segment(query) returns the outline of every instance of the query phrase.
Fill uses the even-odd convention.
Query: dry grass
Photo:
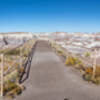
[[[65,65],[72,66],[78,69],[83,69],[83,65],[81,61],[77,58],[70,56],[69,56],[66,58]]]
[[[84,55],[86,56],[84,57],[90,57],[91,54],[88,52],[87,51]]]
[[[100,67],[98,66],[96,66],[96,69],[95,78],[91,77],[93,76],[93,68],[91,67],[86,68],[85,71],[85,75],[84,73],[83,78],[87,81],[92,82],[96,84],[100,84]]]
[[[5,95],[12,98],[14,96],[21,93],[22,91],[21,87],[17,85],[17,82],[16,84],[18,77],[19,79],[19,73],[23,72],[24,69],[23,68],[19,63],[20,58],[22,59],[22,63],[24,62],[28,55],[34,43],[34,40],[31,40],[27,42],[23,45],[22,46],[17,48],[13,50],[5,49],[6,50],[1,50],[0,53],[5,53],[4,58],[4,72],[8,70],[7,69],[11,67],[11,70],[8,72],[7,73],[4,77],[4,95]],[[18,67],[20,66],[20,68]]]

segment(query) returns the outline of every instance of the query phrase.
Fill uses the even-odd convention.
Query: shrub
[[[93,68],[89,67],[85,69],[85,73],[88,74],[92,74],[93,72]]]
[[[68,56],[65,62],[66,65],[77,65],[75,66],[79,67],[83,66],[81,60],[80,62],[77,58],[69,56]]]
[[[13,89],[10,93],[15,94],[13,95],[17,95],[21,94],[22,91],[20,87],[17,86],[17,87]]]
[[[63,51],[59,49],[58,51],[57,49],[58,54],[62,54],[63,52]]]
[[[98,66],[96,66],[96,69],[95,78],[91,77],[93,76],[93,68],[91,67],[86,68],[85,71],[84,75],[83,76],[85,80],[90,81],[96,84],[100,84],[100,67]]]
[[[18,95],[22,93],[22,91],[20,87],[17,87],[15,90],[16,94]]]
[[[84,66],[80,60],[79,62],[76,62],[78,63],[74,66],[78,69],[80,69],[84,70]]]
[[[85,57],[90,57],[90,53],[88,52],[86,52],[85,55]]]
[[[11,90],[18,87],[17,86],[15,83],[9,82],[5,84],[4,87],[4,92],[5,94]]]
[[[14,49],[16,50],[11,50],[6,53],[8,55],[19,55],[20,53],[20,49]]]
[[[76,63],[76,59],[70,56],[68,56],[65,62],[66,65],[75,65]]]
[[[21,88],[16,85],[17,86],[6,93],[6,96],[10,98],[13,98],[17,95],[21,94],[22,92]]]
[[[91,78],[91,81],[95,84],[99,84],[99,81],[95,78]]]
[[[16,80],[18,76],[18,71],[16,70],[12,70],[14,71],[10,71],[7,75],[4,76],[4,81],[5,83],[8,82],[6,83],[11,82],[9,83],[13,82],[16,82]]]
[[[91,67],[87,67],[89,68],[85,68],[85,73],[88,74],[93,74],[93,68]],[[96,77],[100,76],[100,67],[98,66],[96,66]]]
[[[90,74],[85,74],[84,76],[83,74],[83,78],[87,81],[91,81],[92,75]]]
[[[28,56],[29,50],[27,48],[23,50],[23,56],[26,57]]]

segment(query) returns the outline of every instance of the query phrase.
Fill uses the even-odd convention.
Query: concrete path
[[[14,100],[64,100],[64,98],[67,98],[69,100],[100,100],[100,86],[97,86],[90,83],[88,83],[83,80],[82,79],[79,72],[78,72],[70,67],[65,67],[65,66],[58,56],[52,51],[50,47],[46,42],[40,41],[39,41],[36,48],[36,51],[33,57],[32,64],[31,68],[30,73],[29,79],[26,80],[24,84],[25,84],[26,88],[26,89],[22,94],[21,96],[17,96]]]

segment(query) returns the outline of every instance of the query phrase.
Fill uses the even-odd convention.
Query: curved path
[[[100,100],[100,87],[98,86],[96,86],[90,83],[83,81],[80,75],[80,73],[70,67],[65,67],[65,66],[58,56],[54,53],[50,47],[47,42],[42,41],[38,41],[36,48],[35,54],[34,54],[31,67],[29,79],[27,79],[25,83],[27,89],[23,92],[21,96],[18,96],[14,99],[17,100],[64,100],[65,97],[66,99],[67,100]]]

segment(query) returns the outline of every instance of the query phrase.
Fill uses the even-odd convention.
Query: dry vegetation
[[[83,77],[86,81],[95,83],[96,84],[100,84],[100,66],[96,66],[95,78],[94,76],[93,78],[93,68],[91,67],[86,68],[85,71],[85,75],[84,73]]]
[[[78,69],[83,69],[83,65],[81,61],[77,58],[70,56],[69,55],[66,59],[65,64],[69,66],[72,66]]]
[[[83,79],[89,82],[95,83],[96,84],[100,84],[100,66],[96,66],[95,78],[94,76],[93,78],[93,66],[90,66],[86,67],[86,66],[83,62],[79,60],[79,58],[71,56],[66,55],[66,53],[59,47],[61,46],[56,45],[56,43],[51,42],[50,44],[52,48],[56,49],[55,50],[60,56],[65,55],[66,57],[65,61],[65,65],[68,67],[73,67],[77,69],[82,73]],[[92,55],[88,52],[87,51],[84,55],[86,56],[84,57],[89,57]]]
[[[23,66],[19,66],[21,65],[20,62],[21,60],[23,64],[26,60],[26,58],[27,58],[30,51],[32,47],[35,42],[35,40],[29,40],[31,41],[27,41],[26,43],[19,47],[15,49],[10,50],[10,49],[1,50],[0,54],[1,53],[5,54],[4,55],[4,67],[3,65],[4,71],[4,88],[3,93],[4,91],[4,96],[13,97],[17,94],[20,94],[22,92],[22,88],[19,84],[18,86],[19,73],[23,72],[23,68],[24,70]],[[1,63],[1,58],[0,61]]]

